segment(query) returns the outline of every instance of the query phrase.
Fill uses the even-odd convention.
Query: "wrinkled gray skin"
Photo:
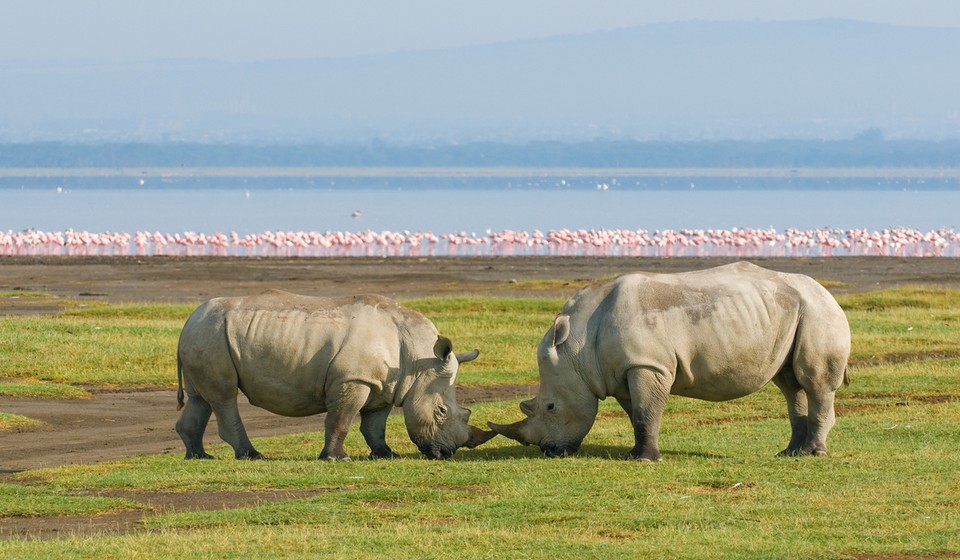
[[[325,443],[319,458],[348,460],[342,444],[357,413],[361,414],[360,429],[375,459],[397,457],[385,441],[385,424],[391,408],[402,406],[409,436],[426,457],[449,458],[460,446],[474,447],[497,435],[468,425],[470,411],[459,406],[454,395],[459,363],[475,360],[479,352],[453,354],[451,341],[439,335],[434,325],[420,314],[383,297],[314,298],[273,290],[250,297],[218,298],[207,301],[192,313],[181,332],[178,351],[179,404],[182,408],[184,391],[190,397],[175,428],[186,446],[186,458],[211,458],[203,448],[202,436],[212,412],[216,415],[220,437],[232,446],[237,458],[259,459],[263,456],[252,446],[237,411],[237,391],[242,391],[252,404],[282,416],[301,417],[326,412]]]
[[[538,346],[540,382],[538,396],[520,405],[527,418],[511,425],[489,424],[495,431],[525,444],[536,444],[551,458],[576,452],[595,421],[599,400],[613,396],[628,414],[635,432],[635,444],[626,457],[652,461],[661,460],[658,439],[662,415],[670,394],[720,402],[748,395],[772,380],[786,398],[793,435],[781,455],[827,455],[826,437],[834,422],[834,392],[848,381],[846,367],[850,349],[850,330],[844,313],[829,292],[808,276],[773,272],[748,263],[737,263],[706,270],[675,274],[632,274],[585,288],[568,301]]]

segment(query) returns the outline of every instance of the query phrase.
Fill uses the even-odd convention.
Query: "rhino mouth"
[[[444,445],[434,444],[428,445],[418,445],[419,450],[427,459],[442,460],[448,459],[453,456],[457,448],[455,448]]]
[[[546,456],[552,458],[559,458],[572,455],[578,451],[580,445],[569,443],[543,443],[539,446]]]

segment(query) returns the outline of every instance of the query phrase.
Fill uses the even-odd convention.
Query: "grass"
[[[34,427],[42,425],[42,422],[19,415],[0,412],[0,432],[12,429],[28,427]]]
[[[838,300],[845,311],[850,322],[853,335],[853,345],[851,359],[854,364],[866,363],[907,361],[932,357],[960,357],[960,292],[955,290],[909,287],[888,290],[839,296]]]
[[[0,381],[0,397],[29,398],[85,399],[90,397],[90,393],[80,387],[32,380],[24,380],[15,382]]]
[[[236,461],[223,443],[208,448],[220,461],[183,461],[180,452],[87,465],[73,465],[14,474],[10,482],[29,482],[28,494],[17,494],[18,484],[0,485],[0,523],[28,503],[46,504],[25,515],[58,515],[84,507],[97,514],[137,506],[123,501],[87,502],[98,489],[128,489],[202,494],[224,490],[305,489],[319,491],[311,497],[226,510],[164,513],[145,518],[147,532],[118,536],[73,537],[54,541],[0,540],[0,558],[147,558],[196,557],[347,558],[412,557],[631,558],[931,558],[960,556],[960,396],[960,291],[908,289],[839,296],[851,322],[854,344],[851,386],[837,392],[838,423],[828,439],[833,454],[827,458],[773,458],[785,446],[789,432],[782,395],[770,386],[749,397],[721,404],[671,397],[660,436],[664,462],[646,465],[620,459],[633,442],[628,420],[612,399],[603,402],[595,426],[576,457],[546,460],[539,451],[498,437],[477,450],[461,450],[448,462],[420,460],[399,415],[388,420],[388,441],[405,458],[392,461],[321,462],[314,459],[322,445],[322,433],[308,433],[259,439],[254,444],[271,459],[263,462]],[[56,345],[57,336],[76,341],[76,352],[57,359],[81,384],[102,378],[119,385],[138,379],[158,384],[173,383],[172,358],[177,332],[190,308],[163,306],[106,306],[69,311],[57,317],[0,320],[0,377],[16,377],[6,364],[26,362],[9,334],[29,322],[35,337]],[[525,383],[536,379],[534,347],[563,302],[550,298],[424,298],[407,304],[425,313],[463,350],[481,347],[481,359],[464,368],[463,384]],[[472,405],[474,422],[512,422],[522,417],[515,401]],[[100,344],[122,344],[128,361],[154,363],[137,374],[117,358],[76,356]],[[368,452],[356,427],[346,439],[347,453],[360,458]],[[150,345],[135,340],[157,336]]]
[[[78,385],[135,386],[139,385],[172,386],[176,383],[175,356],[179,333],[193,305],[102,305],[74,306],[55,316],[0,317],[0,377],[41,380],[57,383]],[[481,359],[464,370],[463,383],[475,384],[535,382],[537,377],[535,358],[528,349],[534,348],[561,305],[562,300],[504,298],[430,298],[405,302],[410,307],[422,312],[432,319],[440,331],[452,339],[458,352],[481,348]]]
[[[0,317],[0,378],[32,379],[74,385],[135,386],[139,385],[174,386],[177,336],[193,305],[123,305],[89,304],[82,307],[66,302],[67,310],[55,316]],[[562,298],[442,297],[406,301],[406,305],[430,317],[441,332],[451,338],[459,352],[479,347],[482,356],[465,369],[460,382],[475,385],[536,382],[537,374],[534,349],[563,303]],[[855,366],[936,357],[960,357],[960,291],[909,287],[870,293],[844,295],[837,297],[847,314],[854,334],[851,360]]]
[[[186,462],[174,453],[105,463],[37,470],[19,475],[45,491],[111,488],[133,488],[194,493],[223,490],[304,489],[319,491],[314,497],[228,510],[162,514],[147,519],[145,527],[164,536],[165,547],[155,548],[157,535],[149,533],[119,537],[95,537],[54,542],[0,541],[0,553],[12,557],[78,557],[95,550],[98,557],[120,557],[134,549],[143,558],[167,558],[199,547],[206,556],[267,554],[273,557],[447,557],[453,549],[462,558],[515,557],[578,557],[831,558],[854,554],[934,555],[960,550],[960,483],[956,480],[960,402],[915,403],[903,408],[882,400],[842,417],[830,440],[835,453],[830,458],[775,458],[771,455],[786,443],[787,432],[779,393],[766,389],[744,400],[721,404],[674,398],[664,421],[662,464],[644,464],[621,460],[631,438],[627,420],[612,401],[603,403],[598,421],[577,457],[553,460],[501,438],[478,450],[462,450],[449,462],[433,462],[417,458],[399,417],[390,418],[387,435],[407,458],[393,461],[320,462],[313,459],[323,436],[311,433],[263,439],[256,443],[272,460],[258,462],[223,460]],[[475,405],[475,417],[506,421],[518,415],[516,402]],[[358,434],[350,434],[347,451],[362,456],[363,444]],[[229,450],[218,444],[213,451],[225,458]],[[867,377],[885,375],[880,371],[863,372]]]
[[[81,496],[71,495],[55,488],[40,488],[14,484],[0,483],[0,518],[78,515],[91,516],[126,509],[142,509],[141,504],[131,500],[112,498]]]

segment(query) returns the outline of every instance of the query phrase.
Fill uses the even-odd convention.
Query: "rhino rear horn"
[[[475,349],[471,352],[455,354],[459,363],[464,363],[476,360],[480,353],[479,349]]]
[[[470,435],[464,446],[471,449],[485,443],[497,435],[497,432],[492,430],[485,431],[471,425],[469,426]]]
[[[521,429],[528,420],[524,420],[511,424],[496,424],[488,421],[488,425],[494,432],[498,433],[525,445],[531,444],[521,435]]]

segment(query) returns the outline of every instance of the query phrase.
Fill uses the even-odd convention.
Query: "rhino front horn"
[[[470,425],[469,427],[470,435],[464,446],[472,449],[488,441],[497,435],[497,432],[492,430],[488,431],[485,431],[474,426]]]
[[[488,421],[488,426],[496,433],[503,435],[527,446],[530,443],[521,435],[521,429],[526,422],[525,420],[511,424],[496,424]]]

